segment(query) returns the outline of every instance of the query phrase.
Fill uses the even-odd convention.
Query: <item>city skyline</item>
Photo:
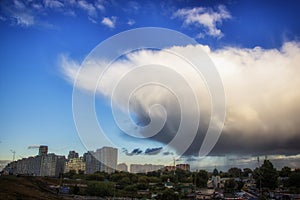
[[[112,113],[109,95],[116,78],[111,75],[126,73],[131,67],[154,61],[162,65],[169,65],[187,75],[194,85],[196,91],[201,90],[203,82],[196,81],[185,69],[186,63],[166,53],[172,51],[196,57],[201,49],[208,56],[216,67],[223,83],[226,100],[226,116],[223,130],[218,141],[208,156],[204,158],[198,156],[210,116],[211,108],[208,94],[197,93],[201,106],[201,120],[194,139],[185,153],[178,161],[190,163],[192,169],[203,168],[210,169],[216,166],[225,170],[233,166],[257,166],[257,157],[267,156],[279,168],[288,165],[293,168],[299,167],[300,163],[300,117],[299,94],[300,50],[300,20],[298,12],[300,3],[292,1],[279,1],[272,3],[265,1],[200,1],[161,1],[128,2],[75,0],[63,1],[59,0],[35,2],[18,0],[0,2],[0,59],[0,89],[1,93],[0,106],[0,160],[11,160],[15,153],[15,160],[35,154],[34,146],[49,145],[49,151],[64,156],[72,149],[81,154],[105,146],[104,138],[92,138],[88,146],[74,119],[74,106],[73,91],[79,90],[86,95],[95,95],[95,107],[97,119],[104,124],[102,128],[115,147],[119,149],[118,156],[119,163],[136,164],[147,163],[169,165],[173,163],[173,159],[182,153],[180,147],[167,145],[178,128],[181,120],[176,99],[165,91],[147,88],[136,95],[136,101],[131,102],[131,120],[142,127],[149,123],[150,116],[149,111],[153,102],[165,106],[169,118],[161,131],[154,138],[142,139],[132,137],[119,128]],[[157,27],[179,32],[197,41],[198,45],[182,46],[163,46],[158,50],[143,50],[135,51],[115,60],[105,77],[104,86],[95,90],[90,80],[97,71],[92,68],[81,73],[82,80],[75,85],[79,69],[97,45],[124,31],[145,27]],[[181,112],[191,120],[193,115],[193,108],[189,108]],[[159,110],[152,113],[159,122],[164,114]],[[138,38],[128,38],[129,43],[135,43]],[[121,117],[122,104],[118,104],[118,111]],[[158,41],[164,42],[167,38],[159,38]],[[125,89],[129,84],[122,84]],[[186,137],[191,134],[187,130]]]
[[[218,170],[223,171],[228,171],[223,168],[219,168],[215,164],[214,168],[197,168],[191,169],[189,163],[183,163],[181,159],[177,160],[174,157],[173,163],[169,165],[159,165],[151,164],[151,162],[139,164],[135,163],[131,163],[129,164],[118,162],[118,149],[110,147],[102,147],[95,150],[86,152],[82,156],[74,150],[70,150],[67,156],[65,155],[57,155],[52,152],[48,152],[48,146],[42,145],[39,148],[38,154],[29,156],[30,157],[15,160],[5,164],[5,168],[4,172],[7,173],[12,170],[14,174],[31,174],[34,176],[57,176],[62,171],[68,173],[73,170],[76,173],[92,174],[98,171],[108,173],[114,173],[114,171],[136,173],[147,173],[161,170],[166,171],[175,171],[177,168],[185,171],[197,172],[204,169],[210,172]],[[257,160],[257,166],[254,167],[261,166],[262,161],[258,155]],[[249,169],[250,165],[245,165],[243,169]],[[269,160],[266,155],[263,160],[265,161]],[[237,168],[234,164],[231,168]],[[2,166],[0,166],[0,171],[2,170]],[[296,170],[299,168],[291,169],[292,170]],[[286,165],[282,168],[289,166]]]
[[[116,167],[117,171],[119,165],[126,165],[126,170],[118,170],[134,173],[138,173],[131,170],[131,166],[135,166],[135,168],[140,170],[144,172],[149,172],[149,169],[155,169],[154,171],[158,169],[163,167],[171,170],[175,167],[182,165],[189,165],[189,170],[193,171],[197,171],[202,169],[207,170],[211,172],[215,169],[222,171],[226,171],[231,168],[234,167],[255,169],[257,167],[265,160],[271,160],[278,169],[282,168],[286,166],[291,167],[291,169],[297,169],[298,167],[292,168],[294,167],[285,161],[283,162],[275,156],[254,156],[245,158],[232,156],[233,157],[227,157],[228,160],[232,160],[233,162],[227,161],[227,165],[216,165],[217,161],[210,158],[207,160],[210,165],[206,164],[204,159],[204,163],[198,163],[198,165],[192,165],[190,169],[190,164],[194,160],[182,159],[177,159],[176,160],[174,156],[172,161],[168,163],[162,162],[163,163],[156,162],[152,163],[151,160],[143,161],[135,160],[135,162],[126,162],[117,160]],[[74,158],[78,158],[81,163],[86,155],[91,155],[90,160],[95,160],[93,162],[97,162],[96,160],[101,160],[100,157],[99,150],[106,148],[113,148],[111,147],[102,147],[94,150],[87,151],[80,154],[75,150],[69,150],[67,154],[62,154],[58,155],[54,152],[47,152],[43,155],[52,155],[61,156],[65,157],[66,161]],[[38,149],[36,153],[28,156],[13,160],[16,161],[20,161],[24,159],[32,158],[37,156],[41,156],[43,154],[40,154],[41,148]],[[5,167],[7,164],[12,162],[12,160],[0,160],[4,163],[0,163],[0,169]],[[98,171],[94,169],[90,170],[86,169],[84,164],[85,171],[88,170],[89,175],[93,171]],[[42,145],[38,147],[47,147],[49,146]],[[65,173],[69,171],[66,171],[68,169],[66,166]],[[215,159],[220,159],[220,157],[215,157]],[[99,164],[98,168],[104,170],[102,169]],[[120,168],[124,169],[124,166]],[[140,169],[136,167],[142,167]],[[238,159],[239,163],[236,162]],[[293,157],[296,159],[298,157]],[[120,151],[117,152],[120,153]]]
[[[190,164],[177,164],[175,160],[172,166],[145,164],[130,164],[128,169],[128,165],[125,163],[119,163],[117,154],[118,149],[110,147],[103,147],[98,149],[94,151],[89,151],[85,153],[81,156],[74,150],[69,151],[68,156],[64,155],[57,155],[54,153],[48,153],[48,146],[42,145],[39,147],[39,151],[37,155],[25,158],[14,160],[6,165],[4,169],[0,168],[0,171],[4,171],[5,174],[29,174],[35,176],[53,176],[58,177],[60,173],[70,173],[70,171],[74,171],[79,174],[81,173],[88,174],[92,174],[98,172],[113,173],[117,171],[121,172],[140,173],[146,173],[161,170],[174,171],[177,169],[181,169],[185,171],[190,171]]]

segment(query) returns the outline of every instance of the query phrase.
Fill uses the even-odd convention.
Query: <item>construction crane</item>
[[[39,149],[40,145],[34,144],[35,145],[28,146],[27,149],[30,150],[35,149]]]
[[[181,158],[179,158],[173,157],[173,161],[174,171],[174,176],[176,173],[176,161],[181,161]]]
[[[28,146],[27,149],[36,149],[40,147],[40,145],[34,144],[35,145]]]
[[[16,152],[15,150],[9,150],[12,152],[13,156],[13,162],[15,160],[15,156]]]

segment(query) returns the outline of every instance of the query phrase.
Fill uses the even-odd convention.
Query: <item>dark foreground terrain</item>
[[[19,200],[26,199],[32,199],[51,200],[62,199],[62,197],[57,194],[57,190],[55,189],[50,188],[50,185],[57,185],[59,181],[58,179],[45,178],[41,177],[26,177],[6,176],[0,176],[0,199],[21,199]]]

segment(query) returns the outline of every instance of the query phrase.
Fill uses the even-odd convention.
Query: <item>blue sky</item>
[[[300,23],[299,15],[300,3],[296,1],[165,1],[89,1],[83,0],[25,1],[17,0],[0,2],[0,89],[1,93],[0,104],[0,160],[9,160],[13,157],[10,149],[15,150],[17,158],[36,154],[37,150],[27,149],[28,146],[36,144],[46,144],[52,152],[66,155],[69,150],[75,150],[82,154],[86,150],[79,137],[73,120],[72,105],[72,96],[73,86],[67,80],[62,68],[62,58],[66,58],[68,62],[81,63],[93,48],[101,42],[110,37],[123,31],[143,27],[161,27],[175,30],[185,34],[194,39],[202,45],[209,47],[212,57],[224,56],[234,52],[248,52],[258,46],[262,49],[258,52],[264,55],[279,50],[278,60],[286,52],[292,52],[288,55],[299,49]],[[260,154],[298,155],[300,150],[293,144],[289,145],[289,141],[298,141],[300,129],[295,125],[295,133],[281,144]],[[294,108],[280,113],[288,118],[292,126],[298,121],[293,117],[299,115],[299,108],[296,104]],[[152,141],[145,145],[133,147],[124,145],[129,151],[140,148],[144,151],[149,147],[159,148],[160,144],[156,141]],[[126,152],[121,154],[122,161],[130,160],[133,156],[126,156]],[[114,126],[107,122],[108,129],[114,130]],[[292,151],[276,151],[290,147]],[[295,92],[288,84],[289,94]],[[105,105],[105,100],[99,99],[100,105]],[[119,144],[123,142],[124,138],[120,136]],[[225,52],[229,47],[235,50]],[[215,154],[220,155],[218,147]],[[293,84],[298,83],[296,78]],[[143,161],[148,158],[139,158]],[[288,43],[292,45],[283,46]]]

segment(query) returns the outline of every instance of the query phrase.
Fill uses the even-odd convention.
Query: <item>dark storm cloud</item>
[[[300,44],[296,42],[287,42],[279,49],[264,49],[257,47],[252,49],[232,47],[227,47],[217,50],[212,50],[207,46],[202,45],[181,47],[173,47],[167,50],[173,50],[197,57],[196,48],[204,49],[215,64],[223,81],[226,97],[226,118],[222,134],[210,154],[215,155],[292,155],[300,153],[300,92],[299,88],[300,82],[299,76],[300,72]],[[197,156],[208,128],[211,116],[211,103],[210,94],[202,88],[203,83],[187,70],[190,67],[179,59],[170,56],[163,51],[156,52],[144,50],[136,52],[129,56],[126,62],[117,62],[107,70],[102,88],[98,88],[98,92],[105,96],[110,96],[113,89],[113,83],[131,70],[133,66],[139,66],[143,63],[150,63],[154,61],[164,66],[169,66],[179,71],[193,87],[201,108],[201,117],[196,137],[189,143],[184,155]],[[155,120],[162,121],[164,116],[160,112],[156,112],[150,109],[153,105],[161,105],[167,114],[166,122],[156,135],[152,135],[149,139],[161,142],[166,145],[174,138],[182,121],[182,116],[186,117],[188,122],[194,120],[193,114],[197,110],[190,104],[192,100],[183,95],[183,99],[178,99],[179,95],[155,86],[143,88],[134,94],[130,106],[130,110],[134,115],[137,124],[145,126]],[[92,66],[81,71],[82,75],[82,88],[93,91],[93,81],[89,82],[99,66]],[[72,62],[64,58],[63,63],[64,71],[67,75],[68,80],[73,80],[76,76],[76,68],[72,67]],[[171,86],[173,90],[184,94],[188,93],[180,79]],[[183,141],[179,140],[171,146],[178,154]],[[170,78],[171,74],[161,74],[157,73],[156,76],[165,79]],[[193,134],[191,130],[187,129],[184,134],[188,137]],[[180,108],[183,102],[187,103],[191,107]],[[126,108],[127,102],[119,105],[121,109]],[[131,87],[130,83],[124,83],[124,89]],[[138,78],[149,76],[149,74],[141,74]],[[140,132],[141,136],[148,132]]]
[[[147,148],[145,151],[145,155],[155,155],[159,153],[160,153],[163,148],[164,147],[158,147],[156,148]]]
[[[134,149],[130,152],[128,152],[128,150],[124,148],[122,149],[123,153],[124,153],[128,156],[139,155],[143,153],[143,151],[141,149],[137,148]]]
[[[128,152],[128,150],[124,148],[122,148],[122,152],[126,154],[127,156],[142,155],[156,155],[160,153],[163,148],[164,147],[152,147],[154,148],[150,147],[152,148],[148,148],[144,151],[144,153],[142,149],[138,148],[133,149],[131,152]]]
[[[223,132],[218,142],[212,151],[211,155],[233,154],[242,155],[294,155],[299,154],[300,150],[300,134],[283,139],[281,136],[276,138],[272,136],[268,137],[264,137],[258,133],[253,133],[250,135],[245,136],[237,137],[238,135],[242,135],[241,132],[236,132],[229,133]],[[280,135],[285,133],[279,132],[272,133]]]

